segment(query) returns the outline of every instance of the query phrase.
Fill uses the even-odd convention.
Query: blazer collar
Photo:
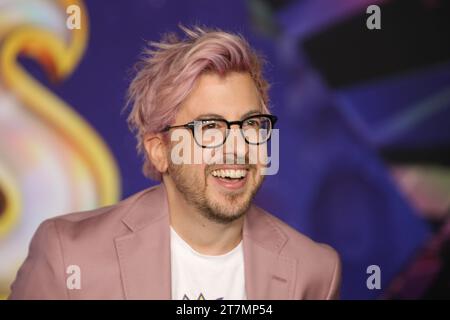
[[[131,232],[115,239],[115,243],[118,257],[124,294],[126,299],[147,299],[154,300],[163,299],[167,300],[171,299],[171,266],[169,220],[167,199],[164,186],[156,186],[139,193],[122,220]]]
[[[127,299],[171,299],[171,264],[170,241],[170,222],[166,191],[164,185],[162,184],[143,191],[135,196],[136,198],[121,221],[131,230],[128,234],[116,238],[115,241],[124,292]],[[293,296],[296,270],[296,260],[281,256],[280,251],[288,240],[286,236],[262,210],[252,205],[244,218],[243,235],[244,265],[247,299],[288,299]]]
[[[285,256],[280,253],[282,248],[286,245],[288,238],[280,228],[274,223],[273,219],[256,206],[252,205],[246,215],[244,222],[243,233],[244,263],[247,298],[251,300],[290,299],[294,296],[294,288],[297,263],[295,259]]]

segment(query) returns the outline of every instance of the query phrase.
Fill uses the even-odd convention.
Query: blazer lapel
[[[247,299],[252,300],[275,299],[292,299],[294,295],[294,287],[297,264],[295,259],[290,258],[280,255],[280,251],[287,241],[287,237],[283,234],[265,214],[261,213],[257,207],[252,206],[246,216],[244,221],[243,238],[246,289],[247,295]]]
[[[165,193],[164,185],[160,185],[150,189],[146,192],[137,200],[123,219],[123,221],[131,231],[130,233],[115,239],[115,243],[118,256],[123,288],[126,299],[171,299],[170,231],[170,223],[168,211],[167,199]]]

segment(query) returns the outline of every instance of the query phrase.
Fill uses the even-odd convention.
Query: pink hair
[[[198,77],[206,72],[213,72],[224,75],[231,71],[247,72],[251,75],[260,94],[263,104],[263,111],[268,113],[268,82],[263,78],[262,71],[263,59],[254,52],[242,36],[222,31],[197,27],[190,29],[180,26],[187,38],[181,40],[173,33],[166,34],[161,42],[150,42],[150,48],[145,48],[142,59],[135,66],[136,74],[129,87],[128,94],[128,103],[132,108],[127,120],[130,128],[136,135],[138,152],[144,156],[143,172],[146,177],[156,180],[161,180],[161,175],[152,164],[146,155],[143,142],[146,133],[158,133],[173,122],[180,106],[190,93]]]

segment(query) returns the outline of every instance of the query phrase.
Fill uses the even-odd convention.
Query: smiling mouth
[[[244,169],[219,169],[217,170],[213,170],[211,173],[214,177],[221,178],[229,180],[239,179],[243,179],[247,174],[248,170]]]
[[[218,169],[211,171],[211,175],[216,182],[222,187],[226,189],[235,190],[241,188],[245,185],[248,176],[249,170],[245,168],[237,168],[235,169],[225,168],[223,169]]]

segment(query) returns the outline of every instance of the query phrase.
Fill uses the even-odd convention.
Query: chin
[[[210,206],[217,209],[215,210],[222,212],[222,214],[230,217],[236,215],[236,214],[247,210],[250,205],[251,199],[248,191],[242,191],[232,194],[228,193],[226,194],[222,193],[218,195],[209,197],[209,201],[212,206]]]

